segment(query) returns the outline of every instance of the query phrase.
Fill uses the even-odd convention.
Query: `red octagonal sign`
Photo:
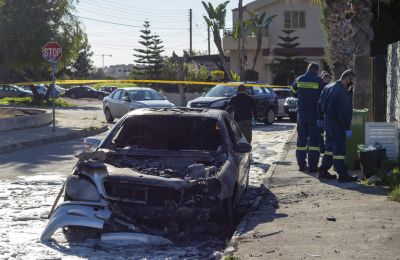
[[[62,47],[56,42],[49,42],[45,44],[42,49],[42,56],[49,62],[56,62],[60,60],[62,56]]]

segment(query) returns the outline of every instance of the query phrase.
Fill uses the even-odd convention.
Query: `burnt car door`
[[[240,130],[232,118],[225,117],[224,120],[228,133],[230,144],[227,148],[231,150],[233,160],[235,164],[238,176],[237,181],[238,185],[238,189],[236,195],[236,199],[240,198],[241,195],[245,188],[247,184],[248,178],[248,171],[250,163],[250,157],[249,153],[242,153],[236,150],[235,148],[237,144],[243,142],[247,142],[245,138]]]

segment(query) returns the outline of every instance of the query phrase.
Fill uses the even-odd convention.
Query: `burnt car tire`
[[[104,112],[106,120],[108,123],[113,123],[114,119],[114,118],[111,113],[109,109],[110,108],[105,108]]]
[[[77,98],[76,94],[73,93],[70,95],[71,99],[76,99]]]
[[[221,207],[220,205],[219,211],[217,215],[217,220],[222,223],[223,222],[232,222],[234,217],[234,198],[232,195],[232,197],[225,199],[221,202]]]
[[[267,109],[264,120],[264,124],[268,126],[273,124],[275,120],[275,113],[273,109],[272,108],[268,108],[270,109]]]
[[[104,96],[105,95],[99,94],[98,97],[99,100],[103,100]]]
[[[88,239],[100,239],[101,235],[101,234],[100,230],[93,228],[86,227],[80,226],[67,226],[62,228],[62,231],[67,241],[72,242],[82,242]]]

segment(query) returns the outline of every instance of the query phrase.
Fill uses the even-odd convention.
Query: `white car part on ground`
[[[112,213],[111,211],[107,209],[103,203],[72,202],[64,202],[58,206],[51,218],[45,229],[42,233],[40,238],[42,242],[46,242],[50,240],[51,236],[59,229],[68,226],[80,226],[94,228],[99,229],[103,229],[104,224],[110,217]]]

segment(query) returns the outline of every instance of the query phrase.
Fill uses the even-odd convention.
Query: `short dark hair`
[[[237,92],[246,92],[246,89],[245,85],[241,84],[240,84],[237,89]]]
[[[340,79],[341,80],[346,79],[351,76],[352,77],[356,77],[356,74],[352,71],[354,70],[349,69],[349,70],[344,71],[341,76]]]
[[[307,70],[310,71],[310,70],[318,73],[319,69],[319,65],[316,63],[312,62],[310,63],[309,64]]]

